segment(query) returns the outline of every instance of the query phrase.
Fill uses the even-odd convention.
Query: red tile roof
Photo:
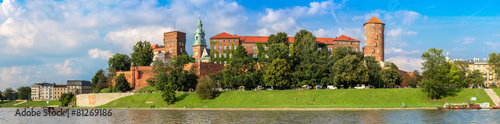
[[[266,43],[268,38],[268,36],[239,36],[231,35],[227,33],[223,32],[223,33],[217,35],[210,38],[240,38],[238,39],[242,42],[259,43]],[[317,42],[323,44],[330,44],[334,42],[332,41],[359,41],[359,40],[345,36],[346,35],[341,35],[340,37],[332,38],[316,38]],[[287,37],[289,38],[288,41],[289,43],[293,43],[294,41],[294,37]]]
[[[212,37],[210,38],[239,38],[236,36],[232,35],[225,32],[222,33]]]
[[[160,46],[157,44],[153,45],[152,44],[151,48],[156,48]]]
[[[369,23],[378,23],[385,24],[383,22],[378,19],[378,18],[374,16],[375,17],[373,17],[368,21],[364,24]]]

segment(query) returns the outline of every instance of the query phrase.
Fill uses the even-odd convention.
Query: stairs
[[[498,106],[500,102],[500,98],[499,97],[496,93],[497,92],[495,92],[491,89],[484,89],[484,90],[492,100],[496,106]]]

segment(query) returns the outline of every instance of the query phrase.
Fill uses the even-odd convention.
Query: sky
[[[266,36],[280,32],[285,32],[290,36],[303,29],[310,31],[317,37],[334,37],[345,35],[359,40],[364,44],[363,24],[371,18],[375,16],[385,23],[385,60],[393,62],[402,70],[408,71],[421,70],[422,53],[433,47],[449,52],[450,58],[455,59],[486,58],[491,52],[499,52],[500,46],[500,30],[496,30],[500,27],[500,3],[488,0],[466,1],[436,0],[337,0],[312,1],[302,0],[262,0],[171,0],[167,1],[143,0],[42,0],[28,1],[0,0],[0,90],[4,91],[8,87],[15,89],[21,86],[29,86],[34,83],[45,82],[64,84],[70,79],[91,80],[96,71],[108,68],[107,61],[114,53],[130,54],[133,46],[137,41],[149,41],[153,44],[162,45],[163,33],[175,30],[187,32],[187,48],[188,54],[192,54],[192,46],[196,23],[200,17],[203,23],[207,39],[223,32],[240,35],[257,36]]]

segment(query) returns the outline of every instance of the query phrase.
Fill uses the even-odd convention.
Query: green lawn
[[[19,103],[21,101],[16,101],[5,103],[1,103],[0,106],[3,107],[29,107],[27,106],[41,107],[53,105],[61,105],[61,102],[57,100],[48,100],[46,101],[29,101],[18,105],[14,105],[15,103]],[[49,101],[48,105],[47,102],[47,101]],[[6,104],[8,105],[5,105]]]
[[[452,103],[459,103],[469,101],[471,97],[477,97],[477,102],[479,103],[486,102],[493,103],[492,101],[482,89],[464,89],[460,92],[452,96],[449,96],[435,101],[427,97],[426,94],[419,89],[338,89],[336,90],[306,90],[302,91],[294,90],[257,91],[235,91],[223,92],[216,98],[212,100],[201,100],[193,93],[176,94],[178,101],[169,107],[181,107],[185,105],[189,105],[197,107],[277,107],[305,107],[310,106],[310,102],[314,102],[314,106],[333,107],[398,107],[402,105],[402,103],[410,107],[416,107],[425,106],[429,107],[443,104],[447,102]],[[137,94],[121,98],[99,107],[148,107],[152,105],[159,107],[163,107],[167,104],[161,99],[161,94],[158,93],[154,94]],[[293,99],[297,97],[297,101]]]
[[[138,90],[139,91],[152,91],[157,92],[159,91],[155,89],[157,88],[151,86],[148,86],[144,87]]]
[[[0,106],[3,107],[10,106],[14,106],[12,105],[20,102],[22,101],[2,101],[1,103],[0,101]]]

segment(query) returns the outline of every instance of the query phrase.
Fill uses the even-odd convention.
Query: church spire
[[[197,25],[197,29],[194,34],[195,35],[193,45],[206,45],[205,36],[204,30],[203,29],[203,25],[201,21],[201,16],[199,16],[199,19]]]

